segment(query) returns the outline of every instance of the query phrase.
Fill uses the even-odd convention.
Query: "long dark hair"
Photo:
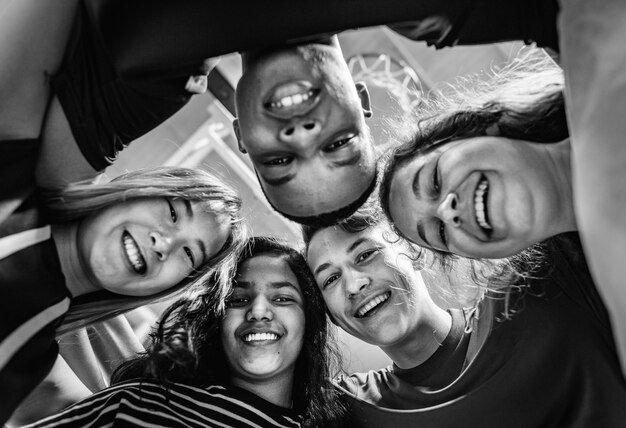
[[[220,324],[224,314],[224,300],[216,298],[215,285],[209,282],[204,290],[176,301],[163,314],[157,328],[152,334],[152,345],[144,355],[122,364],[112,376],[112,384],[134,378],[154,379],[165,384],[176,382],[202,387],[214,383],[227,383],[230,371],[220,341]],[[332,386],[331,379],[340,369],[341,359],[334,340],[335,328],[327,321],[324,302],[316,291],[317,286],[303,256],[296,250],[274,239],[266,237],[256,237],[248,240],[237,261],[237,269],[246,260],[262,255],[268,255],[283,258],[297,278],[304,297],[305,331],[302,349],[296,363],[293,393],[294,408],[299,409],[305,416],[305,426],[328,426],[339,425],[345,411],[336,389]]]
[[[416,110],[414,128],[400,139],[400,144],[387,156],[380,186],[379,199],[384,213],[390,220],[390,186],[395,172],[415,158],[426,154],[436,148],[453,141],[481,136],[492,135],[540,143],[556,143],[569,137],[564,102],[564,82],[562,70],[548,57],[532,51],[528,54],[523,55],[504,68],[493,71],[487,80],[480,80],[475,76],[463,79],[444,90],[435,93]],[[531,276],[539,270],[544,260],[545,246],[550,244],[551,238],[514,256],[504,259],[472,259],[474,279],[480,282],[488,281],[503,287],[516,283],[522,278]],[[449,266],[460,257],[432,249],[443,266]],[[394,227],[395,231],[402,237],[402,232]]]

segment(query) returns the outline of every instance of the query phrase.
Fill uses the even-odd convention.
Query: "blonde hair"
[[[236,258],[247,236],[247,229],[241,215],[241,199],[235,191],[214,175],[204,170],[175,167],[160,167],[129,172],[107,183],[96,185],[86,182],[72,184],[58,192],[43,192],[41,196],[49,220],[53,223],[63,223],[76,222],[109,206],[137,199],[171,197],[201,203],[206,211],[215,215],[218,222],[230,224],[230,232],[226,242],[216,255],[209,260],[203,269],[170,288],[152,296],[123,296],[103,290],[75,298],[61,325],[57,329],[57,336],[92,323],[105,320],[127,312],[138,307],[180,295],[186,289],[206,285],[209,277],[215,273],[221,279],[211,285],[217,295],[225,292],[225,285],[234,269]]]

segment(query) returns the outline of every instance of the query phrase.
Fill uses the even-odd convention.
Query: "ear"
[[[238,142],[238,147],[240,152],[246,154],[247,152],[242,143],[242,140],[240,130],[239,122],[237,118],[235,118],[232,123],[233,128],[236,138]]]
[[[356,87],[359,98],[360,98],[363,111],[365,117],[368,118],[372,117],[371,103],[369,93],[367,87],[365,83],[361,81],[355,83],[355,87]]]

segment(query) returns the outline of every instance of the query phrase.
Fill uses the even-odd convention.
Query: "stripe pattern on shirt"
[[[219,427],[292,428],[301,426],[298,419],[286,414],[282,416],[272,411],[268,412],[247,401],[244,396],[235,391],[220,385],[213,385],[203,389],[176,383],[170,385],[169,390],[157,383],[149,381],[133,381],[113,386],[101,391],[60,413],[28,426],[32,428],[73,427],[115,427],[119,426],[144,427]]]

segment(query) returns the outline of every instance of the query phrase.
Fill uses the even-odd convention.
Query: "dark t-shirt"
[[[496,321],[493,316],[503,312],[504,300],[487,299],[479,308],[478,321],[473,324],[469,348],[482,341],[474,339],[487,331],[488,335],[475,358],[468,358],[459,370],[459,357],[443,361],[434,354],[438,369],[452,380],[436,383],[437,372],[430,376],[423,370],[425,365],[434,364],[430,360],[413,369],[400,371],[395,367],[342,378],[338,382],[340,387],[359,398],[351,399],[351,414],[357,426],[391,426],[395,428],[420,426],[441,427],[464,425],[482,427],[619,427],[626,421],[626,386],[617,357],[607,314],[580,253],[577,260],[572,258],[567,246],[581,250],[575,236],[568,236],[564,244],[552,260],[548,276],[533,282],[531,287],[515,294],[510,300],[511,319]]]
[[[222,2],[191,0],[182,3],[141,0],[82,0],[62,69],[51,81],[67,117],[74,137],[87,161],[97,170],[105,169],[126,145],[160,124],[184,106],[192,94],[185,89],[189,77],[208,73],[205,59],[233,52],[271,47],[286,42],[302,42],[316,35],[335,33],[346,29],[401,22],[395,29],[413,39],[426,41],[438,47],[512,40],[523,40],[558,50],[556,23],[558,5],[556,0],[477,0],[473,1],[459,0],[322,0],[311,2],[284,0],[253,2],[237,0]]]
[[[58,352],[56,340],[56,327],[69,307],[70,299],[54,242],[49,238],[20,249],[25,234],[31,233],[49,235],[49,228],[42,217],[35,197],[31,196],[21,201],[10,198],[0,201],[0,210],[11,211],[0,223],[0,425],[8,419],[13,411],[26,396],[46,375],[52,367]]]

